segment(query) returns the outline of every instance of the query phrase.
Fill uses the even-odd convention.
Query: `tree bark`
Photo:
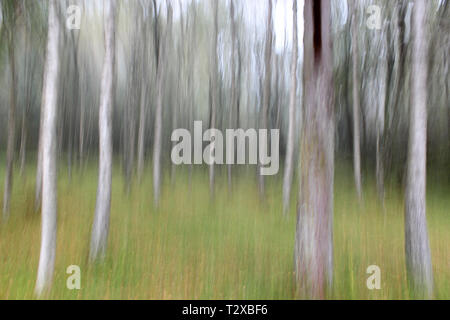
[[[296,114],[296,102],[297,80],[297,71],[298,49],[297,22],[297,0],[294,0],[292,9],[293,13],[293,33],[291,71],[291,86],[288,116],[289,116],[288,123],[288,130],[287,145],[283,183],[283,213],[286,215],[289,208],[290,197],[293,174],[294,148],[295,132],[294,130]]]
[[[260,123],[259,125],[260,129],[268,129],[268,115],[270,104],[271,91],[272,59],[273,28],[272,9],[272,0],[268,0],[267,28],[266,32],[265,55],[264,59],[265,63],[265,76],[264,81],[263,102],[261,110],[260,119]],[[262,166],[258,165],[259,183],[259,188],[260,196],[264,199],[265,191],[264,175],[261,174],[261,167]]]
[[[305,0],[304,12],[305,29],[304,36],[304,59],[303,82],[305,95],[300,157],[300,183],[295,250],[295,266],[298,295],[310,298],[325,298],[326,290],[332,285],[333,263],[333,239],[332,235],[333,221],[334,145],[334,110],[332,101],[333,97],[332,62],[330,2],[326,0]]]
[[[20,146],[20,175],[24,176],[25,172],[26,160],[26,150],[28,134],[28,121],[29,123],[28,115],[30,107],[32,96],[32,83],[34,75],[35,65],[34,57],[30,57],[30,54],[25,54],[25,77],[25,103],[23,108],[22,117],[21,131]],[[28,23],[25,28],[25,49],[27,53],[29,48],[31,34]]]
[[[99,171],[97,195],[95,214],[92,230],[92,235],[90,249],[90,260],[94,261],[105,256],[109,226],[111,199],[112,154],[112,116],[114,97],[114,80],[115,52],[116,48],[115,37],[115,27],[116,4],[115,0],[111,0],[104,3],[105,53],[102,76],[101,91],[99,113]]]
[[[380,201],[384,204],[384,141],[385,119],[385,112],[387,103],[388,95],[389,76],[388,63],[389,54],[388,56],[389,45],[387,35],[389,31],[387,27],[385,27],[382,42],[382,48],[384,48],[382,55],[382,61],[380,64],[382,81],[380,80],[379,92],[380,96],[377,110],[376,135],[376,173],[377,193]]]
[[[167,25],[164,37],[160,40],[158,52],[157,83],[157,97],[155,114],[154,137],[153,160],[153,180],[154,206],[158,208],[159,204],[161,182],[161,159],[162,137],[162,123],[163,119],[162,114],[162,106],[164,90],[165,66],[164,55],[165,55],[167,39],[171,32],[172,20],[172,8],[169,3],[167,10],[168,11],[167,18]]]
[[[147,63],[143,63],[143,69],[141,74],[141,78],[142,84],[140,90],[141,90],[140,95],[139,118],[138,138],[138,142],[137,167],[138,178],[140,182],[141,181],[144,169],[145,147],[146,118],[147,116],[147,97],[148,83],[147,79],[148,73]],[[146,58],[148,57],[148,45],[146,39],[147,34],[147,30],[145,22],[141,20],[142,33],[143,41],[143,57]]]
[[[214,27],[213,34],[213,42],[211,52],[212,58],[211,56],[210,76],[211,86],[210,84],[211,92],[211,101],[210,124],[210,129],[215,129],[216,125],[217,101],[217,73],[218,63],[217,52],[218,30],[218,0],[213,0]],[[214,195],[215,184],[215,180],[214,161],[209,166],[209,178],[210,194],[212,198]]]
[[[234,1],[230,0],[230,9],[231,31],[231,39],[232,37],[231,44],[231,97],[229,115],[229,129],[234,129],[235,124],[234,121],[234,115],[236,111],[237,106],[236,91],[236,67],[235,54],[236,48],[235,50],[236,44],[236,25],[234,17]],[[231,174],[232,168],[232,164],[228,164],[227,167],[228,187],[228,191],[231,192],[232,177]]]
[[[38,296],[50,288],[53,276],[56,246],[57,210],[57,149],[56,151],[57,121],[58,81],[60,64],[59,59],[59,43],[60,23],[57,14],[57,0],[49,0],[49,6],[48,23],[47,54],[44,75],[43,98],[44,105],[42,106],[43,114],[41,133],[42,149],[42,205],[41,244],[39,264],[35,291]]]
[[[10,30],[8,47],[9,51],[11,84],[10,87],[10,102],[8,116],[8,130],[7,147],[6,166],[4,190],[3,205],[3,220],[7,220],[9,216],[11,191],[13,182],[14,156],[15,152],[15,145],[16,115],[16,78],[14,40],[14,31]],[[12,14],[15,15],[15,5],[14,10]],[[15,21],[15,17],[11,18]]]
[[[360,141],[360,97],[359,92],[360,84],[358,74],[358,38],[357,12],[357,5],[356,0],[352,0],[352,68],[353,90],[353,157],[354,173],[355,185],[358,197],[360,200],[362,195],[361,184],[361,164]]]
[[[426,9],[427,5],[425,0],[415,0],[413,11],[412,24],[413,43],[412,54],[412,70],[411,75],[412,79],[409,136],[407,168],[407,177],[405,197],[405,243],[406,261],[408,281],[413,294],[417,297],[426,298],[431,298],[433,293],[433,279],[431,259],[426,220],[426,149],[427,127],[427,53],[428,49],[426,27]]]

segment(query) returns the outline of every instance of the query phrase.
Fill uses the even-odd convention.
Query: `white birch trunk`
[[[413,46],[412,51],[412,79],[410,117],[407,169],[407,177],[405,197],[405,246],[407,271],[408,279],[413,295],[422,298],[431,298],[433,293],[433,279],[431,259],[427,228],[426,215],[426,150],[427,128],[427,68],[428,50],[426,29],[426,9],[427,5],[425,0],[415,0],[412,21]]]
[[[112,159],[112,116],[114,96],[114,81],[115,51],[115,25],[116,5],[115,0],[109,0],[104,2],[105,55],[104,60],[102,76],[101,91],[99,113],[99,171],[97,195],[95,214],[92,230],[92,234],[90,250],[90,260],[94,261],[105,256],[109,226],[111,199]]]
[[[353,13],[352,22],[352,61],[353,95],[353,155],[354,173],[355,185],[358,197],[360,199],[362,194],[361,187],[361,167],[360,144],[360,100],[359,91],[360,83],[358,77],[358,27],[356,18],[357,6],[356,0],[351,0],[353,1],[352,6]]]
[[[291,66],[291,86],[289,108],[288,130],[287,145],[283,183],[283,213],[286,214],[289,208],[290,197],[293,174],[294,148],[295,132],[296,102],[297,80],[297,70],[298,48],[297,23],[297,0],[293,0],[293,48]]]
[[[214,12],[214,19],[213,42],[211,52],[212,55],[211,60],[211,69],[210,74],[211,88],[211,103],[210,128],[213,129],[216,127],[217,101],[217,73],[218,63],[217,52],[218,30],[218,0],[213,0]],[[209,176],[210,196],[213,197],[215,189],[215,172],[214,161],[209,166]]]
[[[44,75],[43,100],[44,101],[41,133],[42,149],[42,212],[41,235],[41,244],[39,264],[35,291],[38,296],[50,288],[52,280],[54,268],[56,245],[57,211],[57,145],[56,141],[58,86],[59,66],[59,43],[60,23],[57,14],[57,0],[49,0],[49,6],[48,25],[47,54]]]
[[[265,73],[263,95],[263,102],[261,110],[260,123],[259,125],[260,129],[268,129],[268,114],[270,106],[271,85],[272,65],[272,45],[273,41],[272,36],[273,28],[272,9],[272,0],[268,0],[267,28],[266,33],[265,55],[264,59],[265,67]],[[261,174],[261,165],[258,164],[259,184],[259,190],[261,198],[264,198],[265,194],[265,190],[264,175]]]

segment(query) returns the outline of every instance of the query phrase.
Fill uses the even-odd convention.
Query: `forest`
[[[251,300],[332,299],[359,300],[450,299],[450,100],[449,96],[450,10],[449,0],[0,0],[0,299],[238,299]]]

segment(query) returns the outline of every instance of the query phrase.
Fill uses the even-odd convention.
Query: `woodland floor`
[[[56,299],[296,299],[293,281],[296,191],[293,191],[291,211],[287,219],[281,213],[281,174],[267,180],[266,200],[260,200],[253,166],[234,174],[232,194],[228,193],[225,166],[217,179],[216,199],[212,203],[209,198],[207,170],[195,168],[190,187],[186,168],[178,169],[174,184],[170,183],[169,172],[165,173],[160,210],[155,211],[152,206],[152,183],[150,167],[142,178],[142,184],[134,183],[129,196],[125,195],[121,168],[117,165],[114,169],[112,203],[108,251],[105,262],[92,266],[88,264],[88,250],[96,198],[97,178],[96,164],[92,163],[84,171],[74,170],[70,183],[65,166],[60,167],[58,191],[58,225],[56,263],[52,290],[45,298]],[[404,251],[403,202],[401,188],[388,185],[386,190],[385,208],[379,203],[372,178],[367,178],[364,184],[364,201],[359,205],[355,196],[351,169],[337,166],[335,182],[334,241],[334,286],[327,298],[334,299],[408,299]],[[0,299],[32,299],[38,264],[40,244],[40,214],[34,212],[34,163],[30,163],[23,178],[16,170],[9,222],[0,225]],[[428,182],[427,215],[433,267],[436,299],[450,299],[450,188]],[[66,289],[66,268],[70,265],[79,265],[81,269],[81,290]],[[381,290],[368,290],[366,285],[368,265],[378,265],[381,270]],[[4,168],[0,173],[1,191],[3,195]]]

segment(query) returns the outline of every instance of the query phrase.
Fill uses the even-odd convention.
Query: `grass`
[[[150,172],[143,175],[141,184],[135,183],[129,195],[125,195],[120,166],[114,168],[111,218],[107,258],[102,264],[89,265],[87,260],[90,236],[96,197],[97,179],[96,165],[92,163],[83,173],[75,172],[70,183],[64,167],[60,168],[58,188],[58,227],[55,272],[52,290],[45,298],[52,299],[294,299],[293,266],[293,255],[295,228],[295,195],[289,217],[284,219],[281,213],[281,175],[267,180],[267,198],[259,200],[254,169],[242,169],[236,174],[231,196],[228,192],[225,173],[217,179],[216,200],[210,202],[206,170],[195,168],[190,184],[186,169],[178,169],[174,184],[165,174],[160,210],[154,210],[152,206],[152,182]],[[398,187],[387,186],[385,206],[379,204],[373,182],[369,177],[365,183],[363,204],[358,204],[353,187],[351,171],[342,165],[336,170],[335,189],[334,235],[334,286],[327,298],[334,299],[410,299],[407,286],[404,253],[403,198]],[[0,225],[0,299],[33,299],[40,245],[40,216],[34,212],[34,164],[30,164],[23,179],[16,173],[9,221]],[[435,283],[435,298],[450,299],[450,204],[449,189],[433,184],[428,187],[427,214]],[[366,268],[373,263],[381,268],[381,290],[368,290],[366,286]],[[81,290],[68,290],[66,268],[70,265],[79,265],[81,269]],[[0,172],[1,182],[5,172]]]

